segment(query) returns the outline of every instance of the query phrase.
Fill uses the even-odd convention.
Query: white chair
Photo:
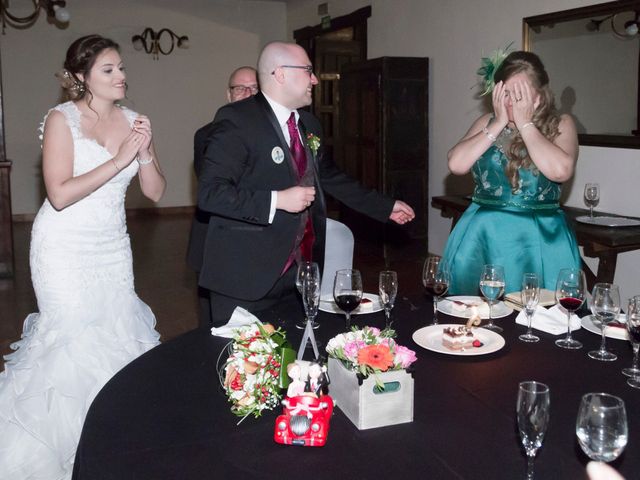
[[[321,296],[328,296],[332,297],[333,291],[333,284],[336,271],[342,269],[351,269],[353,264],[354,237],[351,231],[345,224],[328,218],[326,225],[325,255],[321,283]]]

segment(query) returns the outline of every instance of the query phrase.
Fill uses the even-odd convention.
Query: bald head
[[[312,66],[305,50],[297,44],[281,42],[273,42],[266,45],[260,55],[258,62],[258,72],[261,88],[269,97],[288,108],[293,109],[301,108],[310,104],[313,86],[317,84],[317,79],[313,73],[308,71]]]
[[[257,93],[258,89],[257,72],[253,67],[248,66],[244,66],[238,68],[231,73],[229,80],[227,94],[228,101],[231,102],[239,101]]]

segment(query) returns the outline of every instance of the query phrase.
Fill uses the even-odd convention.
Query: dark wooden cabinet
[[[428,59],[408,57],[382,57],[374,59],[343,65],[340,76],[340,154],[336,156],[336,162],[346,171],[367,186],[408,203],[415,209],[417,219],[399,230],[412,239],[426,239],[428,232],[427,210],[428,206]],[[386,240],[395,235],[388,233],[394,228],[387,228]]]

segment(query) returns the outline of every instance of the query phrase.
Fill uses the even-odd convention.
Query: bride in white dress
[[[70,479],[77,444],[88,407],[102,386],[123,366],[157,344],[159,340],[153,313],[137,296],[134,290],[130,242],[125,223],[124,198],[130,180],[138,173],[142,192],[151,199],[158,202],[166,186],[153,148],[151,127],[148,118],[114,104],[124,98],[126,90],[125,75],[117,44],[96,34],[76,40],[69,48],[62,77],[63,85],[74,100],[54,107],[45,118],[43,133],[43,171],[47,196],[33,224],[30,259],[33,286],[37,297],[39,312],[26,317],[22,339],[11,345],[16,351],[6,357],[5,369],[0,375],[0,479]]]

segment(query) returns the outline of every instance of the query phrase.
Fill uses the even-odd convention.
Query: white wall
[[[195,182],[192,172],[193,133],[201,126],[210,121],[218,107],[226,102],[226,86],[229,73],[240,65],[255,65],[259,51],[265,42],[286,38],[286,12],[284,3],[241,0],[136,0],[84,0],[67,3],[72,19],[67,29],[61,30],[48,24],[44,14],[32,28],[21,31],[9,28],[1,39],[5,126],[7,157],[14,162],[11,174],[13,214],[31,214],[36,212],[44,198],[40,170],[41,159],[37,128],[47,110],[59,102],[60,88],[54,73],[62,68],[67,47],[75,38],[92,33],[99,33],[118,41],[128,74],[128,106],[151,117],[156,149],[168,182],[168,189],[159,206],[194,205]],[[130,37],[141,32],[147,26],[157,31],[165,26],[180,35],[190,36],[190,49],[178,49],[156,61],[151,56],[133,49]],[[129,207],[152,206],[135,187],[130,190],[127,201]],[[16,7],[31,2],[12,2]]]
[[[476,80],[475,72],[480,65],[480,57],[513,41],[516,47],[521,47],[522,31],[522,18],[592,4],[594,0],[514,0],[507,2],[500,0],[450,0],[446,2],[435,0],[345,0],[338,2],[329,2],[329,12],[332,17],[340,16],[367,5],[372,5],[372,15],[368,23],[368,54],[370,58],[382,56],[426,56],[430,58],[430,114],[429,189],[432,196],[445,194],[470,193],[468,179],[450,177],[446,165],[446,154],[480,113],[480,105],[473,97],[473,87]],[[601,185],[601,210],[640,217],[640,154],[638,150],[582,147],[574,182],[564,187],[568,206],[582,206],[582,189],[585,181],[599,181]],[[634,294],[640,294],[640,251],[619,255],[616,280],[621,286],[624,298]],[[302,27],[319,23],[319,18],[316,14],[317,0],[301,0],[289,3],[287,11],[289,32]],[[441,217],[439,210],[431,209],[429,213],[429,247],[432,252],[442,252],[450,230],[450,220]]]

